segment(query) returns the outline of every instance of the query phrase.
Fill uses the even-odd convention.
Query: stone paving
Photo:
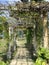
[[[19,47],[17,49],[16,54],[14,58],[11,62],[10,65],[33,65],[33,62],[30,55],[28,50],[27,49],[26,47],[25,49],[25,45],[19,45]]]

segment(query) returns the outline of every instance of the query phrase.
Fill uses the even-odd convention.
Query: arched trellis
[[[24,18],[25,19],[25,16],[27,19],[30,19],[30,17],[29,17],[31,15],[31,19],[34,23],[33,19],[36,21],[35,23],[34,34],[36,37],[33,38],[36,38],[36,41],[38,41],[39,40],[39,42],[41,42],[41,39],[40,40],[37,37],[36,35],[39,35],[38,37],[40,38],[40,37],[43,37],[44,47],[47,48],[48,45],[47,27],[46,27],[47,21],[46,18],[47,18],[47,12],[49,10],[49,6],[48,3],[34,3],[32,4],[32,3],[30,4],[29,5],[27,4],[26,5],[28,5],[28,6],[24,6],[24,4],[22,4],[22,7],[20,6],[17,8],[18,5],[20,5],[18,4],[18,5],[16,5],[16,7],[17,9],[15,10],[10,9],[11,13],[16,13],[14,15],[12,14],[13,17],[17,19],[17,17],[20,18],[21,21],[21,18]],[[30,27],[32,29],[34,27],[34,25],[31,25],[32,22],[29,21],[29,20],[27,20],[27,21],[25,20],[26,21],[26,23],[24,22],[25,24],[20,24],[17,27],[19,27],[20,28],[21,27],[22,28],[22,27],[25,27],[28,31],[30,31]],[[38,24],[41,31],[40,24],[39,24],[39,21],[37,22],[37,19],[40,19],[41,20],[42,19],[43,22],[41,23],[43,25],[43,33],[44,33],[44,35],[42,34],[41,35],[37,34],[37,29],[38,29],[37,23]],[[27,15],[24,15],[24,14],[29,13]],[[28,21],[29,21],[30,24],[28,24]],[[42,32],[39,31],[39,33],[42,33]],[[34,13],[33,16],[32,13]],[[19,23],[22,22],[20,21]],[[21,16],[23,14],[23,16]],[[31,34],[31,32],[29,32]],[[24,8],[24,7],[26,7]],[[32,39],[34,39],[32,38]],[[31,39],[30,39],[32,41]],[[45,40],[47,40],[45,41]],[[37,43],[39,43],[37,42]],[[21,3],[20,3],[21,4]],[[24,6],[24,7],[23,6]],[[24,14],[23,13],[24,13]],[[36,14],[35,13],[36,13]],[[35,14],[35,15],[34,14]],[[28,18],[27,17],[28,17]],[[17,25],[17,24],[16,24]],[[14,25],[15,26],[15,25]],[[22,26],[23,25],[23,26]],[[42,27],[42,26],[41,26]],[[36,34],[35,33],[36,33]],[[36,42],[35,43],[36,43]]]
[[[34,17],[34,15],[32,15],[33,12],[35,12],[39,14],[43,22],[43,42],[44,44],[43,44],[46,49],[48,47],[48,28],[46,26],[47,25],[47,13],[49,11],[49,2],[34,2],[34,1],[33,2],[29,2],[29,3],[18,3],[18,4],[16,3],[17,5],[15,6],[16,9],[15,10],[14,9],[12,10],[12,6],[10,10],[11,10],[11,13],[15,13],[15,14],[13,14],[11,16],[13,16],[14,18],[16,18],[16,16],[21,18],[22,17],[23,18],[23,17],[26,17],[26,13],[30,13],[28,14],[29,17],[31,15],[31,17]],[[39,18],[39,16],[36,16],[36,19]],[[21,16],[23,14],[23,16]],[[24,11],[24,14],[23,14]],[[26,4],[24,5],[24,4]],[[29,14],[31,14],[29,15]],[[46,40],[46,42],[45,41]],[[17,9],[17,10],[16,10]],[[15,12],[16,12],[16,13]],[[17,15],[16,15],[17,14]],[[25,14],[25,15],[24,14]],[[29,19],[29,18],[28,18]]]
[[[9,32],[9,42],[8,43],[7,59],[11,59],[12,58],[11,56],[12,56],[12,52],[14,52],[16,50],[16,32],[15,32],[15,28],[17,24],[16,23],[17,20],[15,18],[10,17],[7,19],[7,24],[8,24],[8,32]],[[12,43],[14,43],[13,45]],[[14,47],[12,48],[12,46]],[[13,49],[11,50],[11,48]],[[12,52],[11,51],[12,51]]]

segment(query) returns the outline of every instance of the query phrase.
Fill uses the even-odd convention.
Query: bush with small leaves
[[[43,48],[39,48],[37,52],[38,57],[40,57],[44,59],[49,59],[49,49]]]
[[[0,61],[0,65],[7,65],[4,61]]]
[[[36,59],[35,65],[46,65],[47,64],[45,59],[44,61],[43,59],[39,57],[39,58]]]

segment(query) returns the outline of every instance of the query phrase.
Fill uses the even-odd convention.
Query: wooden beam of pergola
[[[17,11],[36,11],[40,12],[43,11],[41,12],[45,11],[47,12],[48,10],[49,12],[49,2],[40,2],[36,3],[38,2],[33,3],[35,2],[31,2],[29,3],[17,3],[17,5],[13,8],[16,8],[11,10],[13,10],[17,9]]]

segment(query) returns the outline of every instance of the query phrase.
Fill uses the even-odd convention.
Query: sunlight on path
[[[28,52],[27,47],[26,49],[24,44],[22,45],[23,44],[18,44],[19,47],[17,49],[16,54],[14,58],[11,62],[10,65],[33,65],[33,62],[30,55],[29,50]]]

